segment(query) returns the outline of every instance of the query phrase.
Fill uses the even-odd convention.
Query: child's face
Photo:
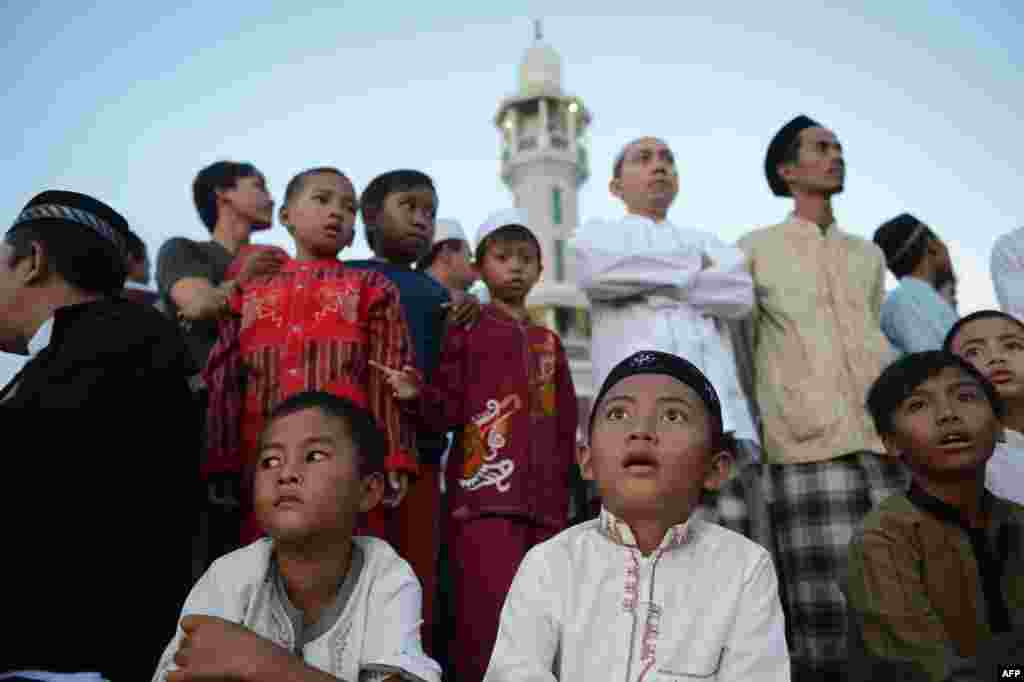
[[[667,210],[675,199],[679,188],[679,180],[674,157],[668,146],[663,142],[655,138],[642,138],[629,146],[624,155],[620,176],[612,180],[611,187],[612,194],[618,197],[631,213],[644,213],[650,209]]]
[[[360,478],[357,452],[343,420],[327,417],[319,408],[310,408],[279,418],[270,424],[261,442],[254,482],[255,509],[259,520],[268,534],[278,542],[299,543],[322,537],[333,538],[352,532],[359,512],[371,509],[383,495],[383,482],[379,475]]]
[[[951,344],[951,350],[972,364],[994,384],[999,395],[1006,400],[1024,398],[1024,329],[1019,325],[1005,318],[994,317],[978,319],[962,326]]]
[[[588,448],[583,449],[579,458],[584,479],[596,481],[604,504],[609,510],[627,520],[644,518],[679,523],[699,503],[702,490],[714,490],[720,486],[728,474],[730,459],[728,454],[714,452],[712,431],[706,406],[696,392],[684,383],[668,375],[638,374],[626,378],[613,387],[598,406]]]
[[[517,304],[522,304],[530,291],[535,285],[540,277],[541,265],[537,247],[531,240],[505,240],[498,238],[487,244],[480,267],[480,273],[492,297],[498,300]]]
[[[437,204],[437,196],[428,186],[407,191],[393,192],[387,196],[379,213],[375,218],[377,230],[374,239],[374,250],[380,255],[393,262],[412,263],[427,253],[433,242]]]
[[[931,480],[958,480],[970,475],[991,456],[1001,429],[993,408],[981,387],[973,377],[956,367],[948,367],[923,383],[897,407],[893,420],[893,433],[883,436],[887,450],[902,457],[911,470]]]
[[[280,222],[289,226],[300,253],[316,257],[335,257],[338,252],[352,243],[354,236],[354,227],[357,209],[357,199],[353,185],[347,178],[333,173],[318,173],[305,178],[300,191],[281,211]]]

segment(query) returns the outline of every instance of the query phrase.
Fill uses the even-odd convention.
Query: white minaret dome
[[[526,51],[519,68],[519,87],[516,93],[502,99],[493,120],[501,145],[500,177],[511,191],[515,208],[524,211],[541,247],[542,270],[540,280],[530,293],[527,306],[534,320],[557,331],[567,354],[574,385],[581,402],[581,421],[589,414],[586,401],[593,395],[590,344],[589,302],[576,283],[576,263],[566,244],[578,224],[579,189],[590,176],[586,136],[591,117],[582,99],[562,90],[562,61],[557,51],[543,41],[539,19],[535,23],[534,42]]]
[[[561,94],[561,58],[555,49],[546,43],[539,41],[527,49],[520,67],[519,89],[522,96],[533,96],[546,94],[557,95]]]

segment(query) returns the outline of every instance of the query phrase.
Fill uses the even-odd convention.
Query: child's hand
[[[384,497],[384,503],[393,508],[399,506],[408,492],[410,482],[408,473],[403,471],[393,471],[387,473],[388,483],[388,490]]]
[[[167,674],[167,682],[187,682],[203,680],[241,680],[259,677],[259,671],[277,669],[283,656],[287,657],[288,653],[277,645],[241,625],[216,617],[201,615],[190,615],[182,619],[181,626],[184,634],[173,660],[179,669]]]
[[[401,370],[396,370],[380,364],[375,361],[370,360],[368,364],[372,367],[381,371],[386,375],[386,381],[393,391],[393,395],[399,400],[406,401],[416,399],[419,395],[419,384],[417,374],[415,368],[407,366]]]
[[[457,294],[450,303],[442,304],[442,308],[446,310],[449,323],[459,326],[471,327],[479,318],[481,311],[481,305],[478,299],[474,296],[470,294]]]

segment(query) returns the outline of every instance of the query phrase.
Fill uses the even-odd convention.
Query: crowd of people
[[[495,682],[583,679],[858,680],[983,680],[996,665],[1024,665],[1024,256],[1024,228],[999,238],[991,269],[1001,307],[959,317],[951,255],[934,229],[908,213],[883,222],[870,242],[838,227],[831,200],[844,189],[843,150],[833,130],[800,115],[774,134],[763,162],[768,188],[794,205],[787,219],[728,244],[711,233],[674,226],[666,217],[680,189],[672,150],[658,137],[630,140],[613,162],[609,190],[625,205],[622,219],[586,222],[569,241],[577,283],[591,303],[595,398],[586,424],[578,423],[577,398],[561,338],[532,318],[526,302],[542,273],[541,243],[522,209],[497,210],[469,237],[456,220],[437,220],[439,196],[430,176],[400,169],[376,176],[360,194],[342,169],[317,166],[292,177],[275,217],[293,238],[293,252],[250,243],[253,233],[273,225],[275,207],[263,173],[251,164],[223,160],[201,170],[193,183],[195,205],[210,240],[169,239],[157,253],[155,297],[146,290],[151,265],[144,244],[116,210],[85,194],[47,190],[27,203],[0,245],[0,349],[30,357],[0,395],[9,442],[27,444],[13,458],[9,583],[26,596],[3,654],[1,679],[48,680],[78,672],[109,680],[393,680]],[[373,259],[345,260],[361,214]],[[486,285],[486,300],[468,293],[478,278]],[[886,268],[899,284],[885,293]]]

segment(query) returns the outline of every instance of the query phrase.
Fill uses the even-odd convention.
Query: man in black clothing
[[[196,369],[178,327],[157,310],[124,299],[126,220],[115,211],[89,195],[49,190],[31,200],[0,243],[0,349],[31,357],[22,369],[0,392],[0,432],[3,438],[5,492],[0,497],[0,517],[4,518],[4,555],[0,577],[11,593],[9,621],[0,655],[0,671],[98,672],[113,680],[149,679],[164,642],[174,633],[182,589],[190,583],[189,559],[192,524],[187,484],[195,479],[198,436],[187,378]]]

